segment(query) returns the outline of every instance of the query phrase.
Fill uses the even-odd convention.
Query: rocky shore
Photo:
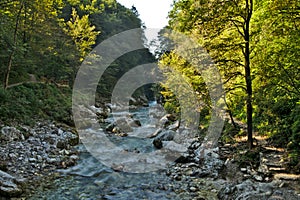
[[[277,200],[284,199],[295,200],[300,199],[300,175],[290,174],[281,166],[280,153],[263,147],[255,152],[248,151],[244,143],[228,144],[219,143],[216,147],[209,149],[202,149],[200,138],[195,138],[191,145],[187,148],[187,152],[164,172],[166,178],[164,182],[150,186],[145,188],[156,193],[171,192],[175,194],[171,199],[193,199],[198,200],[215,199],[230,200],[248,199]],[[38,123],[33,127],[19,125],[15,127],[9,126],[0,126],[0,199],[19,199],[31,193],[33,188],[46,177],[56,176],[58,169],[64,169],[76,165],[79,158],[79,153],[75,147],[79,142],[79,137],[73,129],[67,126],[49,122]],[[175,131],[179,131],[180,124],[171,115],[157,116],[157,131],[148,135],[147,138],[152,141],[153,146],[158,149],[163,148],[174,140]],[[122,118],[118,121],[107,124],[105,128],[108,134],[114,134],[121,137],[127,137],[129,132],[135,128],[143,125],[129,114],[126,118]],[[115,194],[110,192],[102,195],[108,199],[114,199],[107,196]],[[252,157],[257,162],[248,162],[247,157]],[[97,113],[98,116],[108,116],[105,114]]]
[[[246,199],[275,200],[285,199],[296,200],[300,199],[300,175],[291,174],[284,168],[284,164],[281,159],[282,153],[275,150],[270,150],[271,147],[258,147],[253,150],[249,150],[245,142],[238,142],[235,144],[224,144],[220,142],[217,146],[211,149],[202,149],[200,138],[196,138],[189,147],[187,153],[175,161],[177,162],[166,171],[166,175],[171,179],[173,184],[169,185],[169,188],[162,188],[171,190],[178,194],[179,199],[196,199],[200,200],[213,199],[232,200],[230,199],[242,200]],[[153,114],[157,115],[157,131],[147,137],[152,138],[153,144],[157,149],[161,149],[171,143],[177,130],[179,132],[180,123],[175,120],[174,116],[167,114],[162,117],[157,109]],[[130,123],[113,123],[106,126],[106,131],[125,137],[127,136],[126,131],[131,131]],[[133,121],[132,116],[121,121],[124,122]],[[136,122],[132,124],[141,124]]]
[[[19,125],[18,127],[4,126],[0,128],[0,196],[9,198],[13,197],[17,197],[26,192],[29,185],[43,178],[43,176],[48,176],[55,172],[58,168],[66,168],[75,164],[78,158],[77,151],[72,147],[78,144],[79,139],[75,132],[70,127],[58,125],[50,122],[44,122],[42,123],[38,123],[33,127]]]

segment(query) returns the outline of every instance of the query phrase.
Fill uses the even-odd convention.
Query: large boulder
[[[125,133],[132,132],[133,130],[131,126],[129,124],[126,118],[120,118],[116,120],[115,123],[117,127],[118,127],[120,131]]]
[[[139,120],[135,119],[134,119],[130,116],[126,117],[124,117],[116,119],[115,122],[113,122],[106,126],[105,129],[106,131],[114,133],[128,133],[133,131],[133,128],[139,127],[141,126],[141,122]]]
[[[168,130],[164,131],[161,133],[155,138],[154,137],[153,144],[156,148],[161,149],[163,146],[163,141],[169,141],[173,140],[176,133],[176,132],[171,130]]]

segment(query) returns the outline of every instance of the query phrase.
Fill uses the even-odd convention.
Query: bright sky
[[[126,7],[131,8],[133,4],[137,9],[140,15],[142,22],[144,22],[147,28],[160,28],[160,29],[167,25],[167,20],[168,12],[170,11],[173,0],[117,0],[118,2]]]

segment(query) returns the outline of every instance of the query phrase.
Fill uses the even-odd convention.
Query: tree
[[[58,49],[56,45],[57,37],[63,42],[67,35],[61,35],[61,28],[59,25],[59,21],[58,16],[63,5],[61,0],[44,0],[40,1],[18,0],[10,1],[0,7],[1,21],[5,22],[1,32],[1,47],[7,50],[2,56],[3,63],[8,63],[6,67],[3,83],[4,88],[7,88],[9,82],[18,82],[25,81],[29,73],[33,73],[41,75],[39,72],[43,71],[40,66],[48,67],[51,63],[45,61],[45,57],[49,59],[56,60],[57,54],[56,53]],[[52,66],[60,66],[60,64],[52,63]]]
[[[92,47],[96,42],[97,35],[101,33],[100,32],[95,30],[96,27],[91,25],[89,21],[89,16],[85,15],[80,18],[75,8],[73,8],[72,11],[71,18],[66,24],[65,32],[69,35],[70,35],[80,52],[83,59],[91,49]]]
[[[274,144],[282,147],[291,146],[295,146],[294,150],[298,151],[298,155],[300,155],[299,148],[299,144],[294,138],[299,137],[299,122],[299,118],[294,116],[299,116],[300,78],[299,66],[300,62],[299,46],[300,38],[299,30],[300,24],[299,18],[300,14],[300,1],[294,0],[287,2],[282,0],[268,1],[267,0],[258,2],[254,13],[253,20],[255,32],[254,37],[256,47],[254,54],[253,62],[257,66],[254,75],[254,92],[257,94],[254,99],[255,104],[254,111],[256,114],[256,128],[265,134],[269,135]]]
[[[201,1],[195,0],[180,0],[175,2],[173,9],[169,14],[170,20],[169,24],[170,28],[190,35],[198,38],[199,43],[207,50],[218,66],[222,74],[227,93],[227,99],[234,101],[240,100],[240,98],[236,99],[236,95],[242,96],[246,103],[246,110],[248,143],[251,149],[253,145],[253,121],[252,117],[253,113],[252,98],[252,84],[251,61],[251,33],[250,26],[253,10],[253,0],[230,0],[226,1],[212,0],[205,0]]]
[[[11,71],[13,59],[14,54],[15,54],[17,43],[17,36],[19,29],[20,22],[21,18],[21,14],[24,7],[24,1],[21,1],[19,5],[19,6],[16,17],[14,24],[13,37],[12,48],[8,58],[8,63],[7,68],[5,74],[3,87],[5,88],[3,89],[7,89],[9,82],[9,76]]]

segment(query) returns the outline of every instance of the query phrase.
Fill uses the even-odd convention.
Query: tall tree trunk
[[[248,145],[250,149],[253,148],[253,133],[252,135],[253,129],[253,121],[252,116],[253,112],[252,101],[252,81],[250,63],[250,22],[252,14],[253,5],[253,1],[251,0],[246,0],[246,8],[247,14],[245,22],[245,50],[244,54],[245,60],[245,75],[246,83],[247,99],[246,103],[247,111],[247,127]]]
[[[15,27],[14,31],[13,40],[13,48],[11,54],[9,56],[8,64],[5,75],[3,87],[5,88],[3,89],[7,89],[9,82],[9,77],[12,65],[14,55],[16,50],[17,40],[17,34],[19,26],[20,19],[22,10],[24,5],[24,2],[21,2],[21,3],[16,19]]]

